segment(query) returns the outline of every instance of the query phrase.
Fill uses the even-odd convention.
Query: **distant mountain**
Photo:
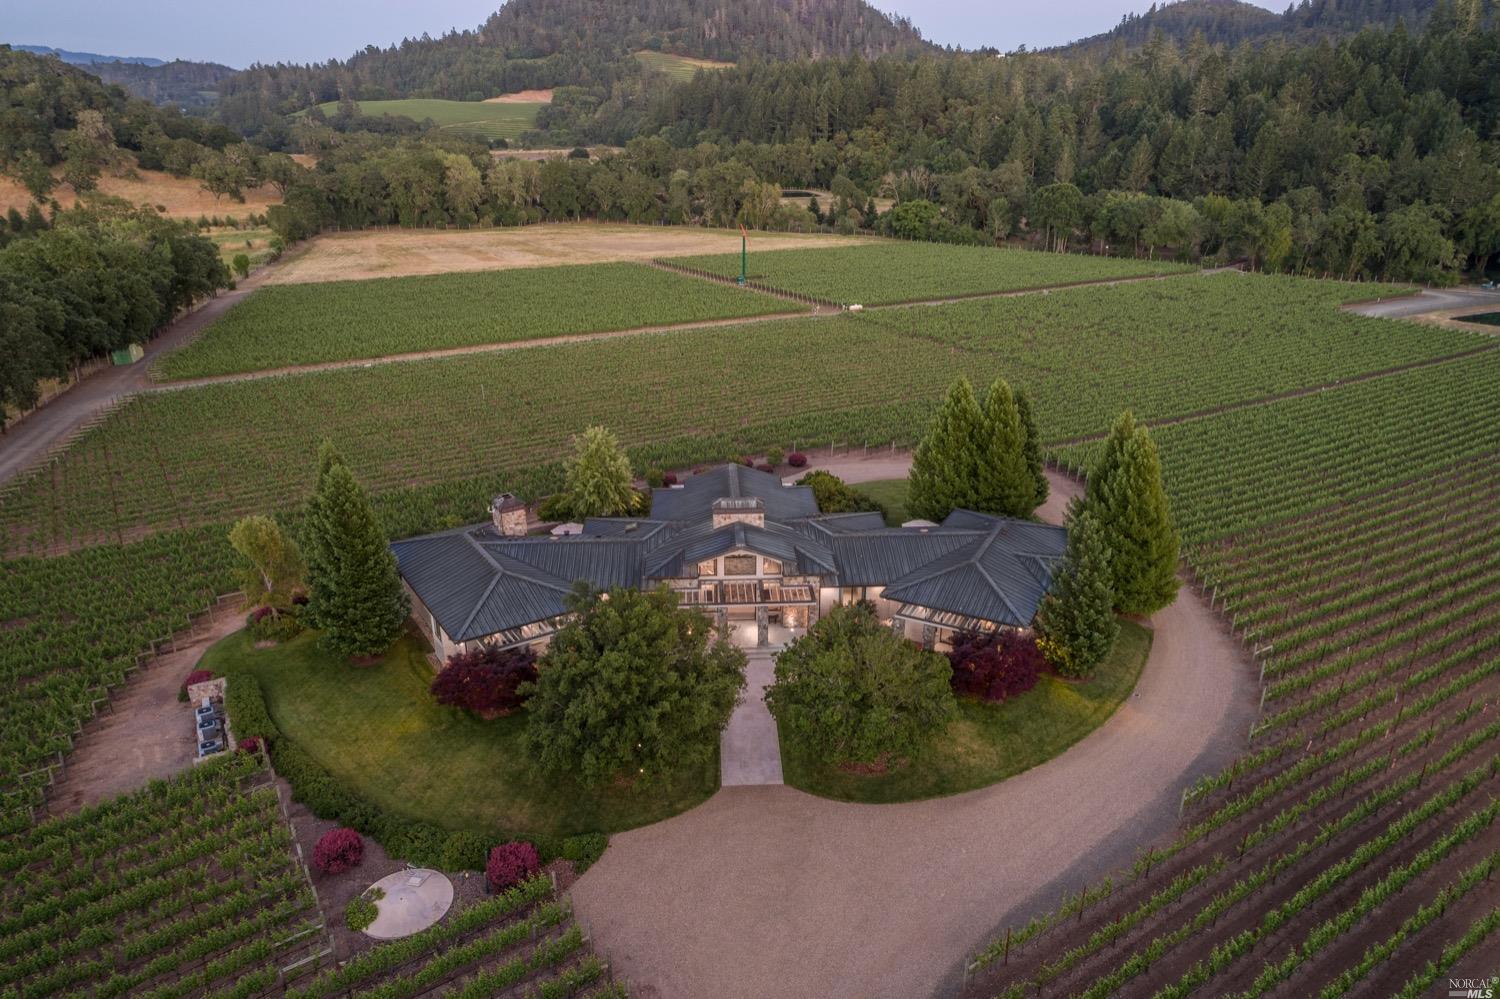
[[[27,45],[12,45],[13,49],[43,55],[54,55],[66,63],[85,66],[98,63],[123,63],[151,67],[158,67],[166,64],[164,60],[148,57],[127,57],[86,52],[76,52],[47,46]]]
[[[1410,27],[1419,27],[1437,4],[1437,0],[1303,0],[1279,14],[1243,0],[1181,0],[1152,6],[1145,14],[1127,14],[1113,30],[1063,46],[1062,51],[1088,51],[1108,48],[1118,43],[1128,48],[1140,47],[1158,32],[1168,41],[1183,43],[1200,34],[1208,43],[1232,46],[1249,41],[1261,41],[1273,38],[1296,43],[1312,42],[1320,38],[1352,34],[1370,25],[1391,26],[1402,20]]]
[[[107,83],[118,84],[130,93],[157,104],[175,103],[184,107],[209,107],[217,102],[217,88],[221,81],[237,72],[234,68],[220,64],[177,60],[172,62],[149,65],[119,61],[93,63],[83,67]]]

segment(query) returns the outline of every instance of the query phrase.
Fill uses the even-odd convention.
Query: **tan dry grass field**
[[[534,89],[499,95],[491,98],[485,99],[482,103],[498,103],[502,104],[515,103],[552,103],[554,91],[549,87],[548,89]]]
[[[248,215],[263,213],[269,206],[281,203],[281,194],[271,185],[246,190],[244,203],[225,197],[217,199],[202,188],[200,182],[192,178],[178,178],[156,171],[138,170],[136,178],[123,178],[104,175],[99,178],[98,190],[104,194],[125,199],[133,204],[155,206],[171,217],[196,218],[202,215],[243,218]],[[13,206],[24,213],[32,198],[23,186],[9,177],[0,176],[0,214]],[[62,184],[50,196],[65,207],[72,207],[79,199],[71,186]]]
[[[282,262],[268,278],[266,284],[290,284],[645,259],[667,256],[733,252],[740,248],[738,231],[695,228],[583,223],[566,223],[474,230],[371,230],[323,235]],[[868,241],[858,237],[772,233],[751,233],[751,251],[833,246]]]

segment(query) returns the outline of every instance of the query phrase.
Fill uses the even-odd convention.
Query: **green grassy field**
[[[949,795],[990,785],[1055,757],[1103,724],[1134,689],[1153,643],[1151,630],[1124,620],[1114,648],[1089,681],[1073,682],[1045,674],[1034,689],[1000,704],[960,697],[959,716],[925,753],[880,775],[853,774],[808,758],[781,742],[786,783],[801,790],[839,800],[875,803],[910,801]]]
[[[910,519],[906,506],[909,490],[909,479],[895,479],[858,483],[853,486],[857,491],[881,503],[885,510],[887,525],[895,527]]]
[[[158,368],[159,377],[171,380],[324,362],[652,326],[795,311],[795,305],[769,296],[693,279],[640,264],[610,263],[263,287],[229,311],[192,344],[167,356]]]
[[[430,119],[441,129],[477,136],[491,140],[501,138],[514,141],[524,132],[534,127],[539,110],[545,103],[492,103],[413,98],[409,99],[366,101],[357,102],[361,114],[368,116],[390,115],[407,117],[419,122]],[[323,113],[330,116],[337,113],[339,102],[328,102],[319,106]]]
[[[890,241],[814,251],[796,250],[757,252],[751,236],[747,277],[767,286],[844,304],[877,305],[1057,286],[1083,282],[1188,272],[1196,268],[1172,263],[1019,250]],[[674,258],[674,262],[734,278],[741,272],[739,253]]]
[[[641,458],[668,467],[703,460],[705,449],[730,454],[833,442],[910,443],[925,429],[932,407],[958,373],[982,385],[999,375],[1032,392],[1044,441],[1103,432],[1125,407],[1150,420],[1192,413],[1489,344],[1481,334],[1355,316],[1335,309],[1355,286],[1224,274],[1110,289],[1086,288],[1026,298],[823,318],[794,319],[258,380],[136,397],[39,472],[21,480],[0,499],[0,532],[11,551],[111,540],[147,528],[185,526],[294,505],[308,486],[319,439],[334,439],[358,475],[376,492],[434,483],[463,481],[558,460],[573,434],[593,423],[608,425],[631,447],[652,446]],[[1444,414],[1460,404],[1439,392],[1428,401]]]
[[[208,237],[218,249],[222,260],[228,266],[232,265],[233,258],[242,253],[249,257],[252,267],[264,263],[271,255],[269,241],[275,234],[268,228],[254,228],[252,229],[221,229],[208,232]]]
[[[691,79],[699,69],[713,70],[731,67],[733,63],[721,62],[647,50],[634,52],[636,59],[646,68],[666,74],[675,81]]]
[[[401,640],[378,664],[360,668],[320,650],[316,633],[307,633],[281,646],[258,650],[242,631],[220,641],[206,653],[200,665],[224,676],[247,671],[258,677],[277,728],[352,789],[389,811],[459,829],[488,833],[497,828],[536,834],[570,835],[583,832],[621,830],[659,820],[702,802],[718,787],[718,754],[700,769],[664,783],[636,788],[581,789],[565,781],[536,779],[529,773],[522,738],[526,721],[524,713],[488,722],[434,702],[428,690],[433,670],[414,637]]]

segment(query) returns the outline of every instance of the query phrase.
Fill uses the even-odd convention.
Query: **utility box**
[[[138,343],[131,343],[126,347],[112,352],[111,357],[114,365],[121,366],[136,363],[144,358],[144,347]]]

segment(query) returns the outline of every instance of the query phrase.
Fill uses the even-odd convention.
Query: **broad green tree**
[[[978,447],[980,458],[976,471],[976,495],[972,508],[984,512],[1019,518],[1029,517],[1035,509],[1036,486],[1028,466],[1026,451],[1026,434],[1015,397],[1008,383],[997,378],[986,393]]]
[[[1029,393],[1024,390],[1016,392],[1016,402],[1024,437],[1023,450],[1028,474],[1033,483],[1032,511],[1046,502],[1051,489],[1043,466],[1040,438],[1035,419],[1033,404]]]
[[[1179,537],[1172,520],[1163,482],[1160,457],[1145,427],[1137,426],[1128,411],[1116,422],[1101,457],[1088,479],[1084,505],[1099,519],[1110,555],[1112,587],[1118,612],[1145,616],[1171,603],[1176,596]]]
[[[775,683],[764,695],[783,739],[824,763],[881,763],[911,757],[923,749],[958,716],[950,681],[952,669],[945,657],[906,641],[881,623],[872,604],[865,602],[833,608],[776,658]]]
[[[284,607],[290,604],[294,592],[303,585],[305,567],[297,545],[274,519],[261,515],[251,515],[238,520],[229,533],[230,544],[245,561],[242,572],[242,587],[249,602],[254,606],[267,605]]]
[[[537,768],[547,776],[576,778],[593,785],[617,779],[651,781],[670,777],[710,762],[744,684],[745,654],[716,633],[709,618],[701,612],[679,607],[676,596],[663,587],[647,592],[623,587],[598,594],[581,583],[568,600],[572,618],[555,636],[538,665],[537,683],[521,689],[528,694],[526,744]]]
[[[914,453],[910,478],[908,509],[914,517],[940,521],[956,508],[973,506],[978,496],[977,486],[979,462],[978,445],[983,416],[968,379],[960,376],[951,386],[926,435]]]
[[[1096,516],[1085,507],[1076,507],[1069,523],[1067,548],[1062,562],[1054,572],[1051,590],[1042,603],[1036,623],[1040,645],[1049,662],[1063,676],[1088,677],[1108,654],[1118,634],[1119,626],[1113,611],[1114,600],[1109,553],[1102,528]]]
[[[566,466],[565,487],[570,511],[574,517],[609,516],[627,514],[635,503],[631,465],[616,436],[604,427],[590,427],[575,439],[574,452]]]
[[[309,597],[307,612],[313,624],[323,630],[325,644],[336,652],[353,657],[371,657],[386,651],[399,636],[410,606],[402,588],[395,559],[366,494],[332,446],[325,442],[319,456],[320,468],[314,493],[308,502],[304,541],[308,571]]]

